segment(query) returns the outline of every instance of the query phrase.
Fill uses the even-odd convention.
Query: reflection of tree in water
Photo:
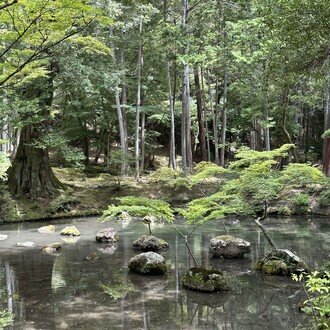
[[[51,322],[54,318],[52,302],[52,293],[51,282],[54,257],[41,254],[39,250],[35,249],[27,249],[21,251],[20,255],[14,254],[6,256],[6,264],[11,266],[9,268],[14,270],[8,273],[8,266],[6,271],[7,277],[7,292],[10,285],[12,289],[11,296],[7,296],[8,304],[14,298],[18,300],[13,305],[13,311],[15,314],[15,319],[19,319],[20,323],[29,323],[38,328],[45,328],[44,321],[50,328],[55,324]],[[16,287],[17,295],[13,290]]]

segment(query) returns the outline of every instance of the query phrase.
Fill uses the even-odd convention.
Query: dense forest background
[[[284,144],[295,144],[290,157],[292,161],[322,165],[325,175],[330,176],[330,66],[329,62],[330,8],[327,0],[241,0],[235,1],[213,0],[205,1],[191,0],[137,1],[1,0],[0,5],[0,152],[0,176],[7,176],[9,189],[13,196],[23,196],[31,199],[51,197],[62,184],[54,175],[51,166],[78,167],[90,171],[97,166],[103,171],[121,175],[134,174],[137,182],[144,171],[155,169],[158,155],[168,156],[168,165],[190,173],[195,162],[208,161],[225,166],[232,160],[236,151],[245,146],[258,151],[275,149]]]

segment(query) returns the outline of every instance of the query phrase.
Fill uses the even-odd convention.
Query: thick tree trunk
[[[38,148],[34,145],[45,133],[45,128],[49,123],[44,122],[35,124],[28,124],[21,129],[19,143],[16,154],[11,166],[8,171],[8,186],[13,195],[18,196],[24,196],[31,199],[42,198],[47,198],[56,194],[57,190],[63,186],[53,173],[50,164],[49,156],[47,148]],[[46,118],[53,101],[53,79],[58,69],[56,63],[51,63],[50,68],[50,72],[48,78],[45,82],[39,82],[41,87],[27,91],[27,97],[31,96],[34,98],[39,95],[39,106],[44,112],[43,116]]]
[[[198,123],[199,131],[198,138],[200,147],[201,155],[201,160],[206,162],[207,158],[206,150],[205,129],[205,125],[204,112],[202,98],[202,94],[200,80],[200,76],[199,69],[197,65],[195,65],[194,70],[195,94],[196,92],[197,109]]]
[[[29,125],[22,128],[19,144],[15,158],[11,167],[8,173],[8,186],[13,195],[18,196],[25,196],[31,199],[35,199],[39,197],[46,198],[55,195],[57,190],[62,187],[61,183],[56,178],[52,171],[49,159],[48,150],[34,147],[33,144],[40,136],[40,126]]]

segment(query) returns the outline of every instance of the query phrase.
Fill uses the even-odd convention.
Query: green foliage
[[[83,168],[83,164],[85,160],[85,156],[79,148],[69,146],[69,139],[65,138],[60,132],[52,132],[47,135],[41,140],[35,142],[34,145],[37,148],[49,148],[52,152],[52,160],[55,161],[58,166],[61,165],[77,168]]]
[[[290,185],[298,187],[302,187],[313,184],[324,184],[326,179],[324,174],[316,168],[306,164],[293,163],[288,165],[282,172],[281,175],[280,182],[285,185]]]
[[[325,270],[322,274],[319,272],[315,271],[304,278],[304,274],[298,275],[293,275],[292,278],[296,281],[301,282],[305,287],[307,291],[309,297],[304,303],[303,311],[310,315],[314,316],[316,325],[318,329],[328,329],[330,325],[330,272]]]
[[[306,214],[309,210],[310,197],[306,194],[305,194],[302,193],[295,196],[293,201],[294,203],[294,209],[296,214]]]
[[[0,329],[9,325],[13,323],[13,314],[9,312],[6,310],[0,310]]]
[[[6,177],[6,172],[10,164],[8,159],[6,158],[4,154],[0,152],[0,180],[4,180]]]
[[[267,160],[252,164],[247,168],[243,170],[241,175],[236,182],[237,188],[239,193],[246,201],[250,201],[251,204],[260,205],[265,201],[274,200],[278,195],[282,187],[278,179],[279,176],[278,171],[274,170],[273,167],[276,162],[272,160]]]
[[[319,203],[321,207],[328,207],[330,204],[330,186],[327,186],[325,190],[320,193],[319,199]]]
[[[174,214],[172,209],[169,204],[161,200],[147,198],[143,197],[127,196],[119,199],[119,205],[110,205],[107,210],[104,211],[102,218],[105,220],[109,220],[117,218],[124,212],[128,213],[130,216],[135,217],[142,218],[146,216],[151,216],[156,218],[165,220],[169,222],[172,222],[174,218]]]
[[[293,144],[285,144],[277,149],[270,151],[256,151],[246,147],[241,148],[235,155],[236,160],[229,165],[229,168],[233,169],[237,169],[247,167],[253,164],[259,163],[263,161],[267,161],[274,160],[279,157],[284,158],[288,156],[289,150],[293,148]]]
[[[174,190],[185,189],[191,189],[191,183],[188,179],[188,178],[183,175],[183,172],[178,171],[168,167],[161,167],[161,168],[157,170],[151,175],[151,179],[161,185],[166,187],[176,189]]]
[[[222,167],[210,162],[199,162],[194,169],[194,174],[190,176],[189,175],[189,180],[194,184],[200,183],[204,180],[212,178],[220,178],[224,177],[230,173],[230,171]]]
[[[321,137],[324,139],[326,138],[330,138],[330,129],[327,129],[322,135]]]

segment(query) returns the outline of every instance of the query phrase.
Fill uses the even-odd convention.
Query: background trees
[[[51,196],[60,186],[51,173],[48,150],[55,165],[80,165],[87,170],[94,164],[104,165],[106,170],[111,171],[111,165],[119,156],[122,176],[129,173],[129,166],[138,173],[153,165],[154,154],[168,155],[172,167],[192,168],[192,161],[210,160],[225,166],[237,148],[245,144],[258,151],[274,149],[285,143],[296,144],[291,157],[296,161],[323,161],[324,172],[329,175],[329,136],[325,133],[323,141],[320,136],[330,128],[329,119],[329,7],[326,0],[308,1],[242,0],[235,2],[216,0],[205,2],[194,0],[184,2],[173,0],[138,3],[131,1],[94,1],[87,5],[84,1],[23,1],[0,2],[1,37],[0,52],[0,127],[1,149],[12,158],[12,166],[9,172],[9,185],[13,193],[34,198]]]

